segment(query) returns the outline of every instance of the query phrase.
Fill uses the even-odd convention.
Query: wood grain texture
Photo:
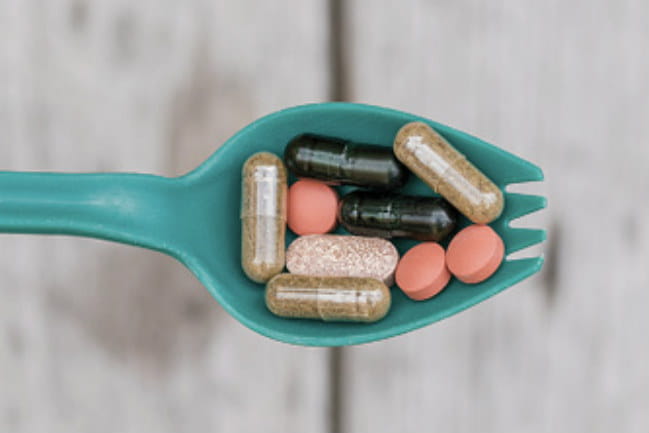
[[[645,432],[648,428],[649,382],[647,336],[649,230],[642,223],[649,206],[643,195],[649,186],[647,141],[649,106],[649,6],[640,0],[613,1],[423,1],[341,1],[346,66],[337,78],[353,100],[401,108],[464,129],[542,165],[547,182],[516,188],[549,196],[549,210],[525,218],[521,225],[547,227],[546,268],[539,276],[467,312],[429,328],[389,341],[343,350],[341,360],[341,398],[328,413],[327,355],[323,350],[288,347],[257,336],[227,316],[186,269],[163,255],[97,241],[54,237],[0,236],[0,431],[24,432],[259,431],[326,431],[332,412],[345,431],[400,431]],[[326,1],[275,3],[258,1],[114,2],[9,0],[0,5],[0,170],[133,171],[175,175],[193,168],[236,130],[259,116],[287,105],[323,100],[328,92]]]
[[[649,184],[648,165],[649,108],[648,3],[643,1],[484,1],[437,2],[418,0],[399,2],[347,2],[347,56],[352,100],[394,107],[421,114],[470,132],[542,165],[547,181],[523,189],[548,196],[549,209],[520,221],[521,226],[546,226],[550,232],[544,273],[469,311],[424,330],[384,342],[348,349],[344,355],[344,431],[537,432],[567,431],[582,432],[640,432],[649,430],[649,358],[648,341],[649,271],[645,264],[649,251],[649,231],[642,221],[649,208],[644,196]]]
[[[168,257],[142,250],[90,240],[2,235],[0,254],[0,431],[24,432],[269,431],[322,431],[326,430],[327,388],[326,351],[286,346],[252,333],[227,316],[189,272]],[[77,0],[51,2],[11,0],[0,4],[0,170],[129,171],[176,175],[195,167],[232,133],[262,115],[282,107],[325,99],[327,90],[327,33],[324,1],[284,3],[283,8],[261,1],[217,2],[198,0],[182,2],[131,1],[97,2]]]

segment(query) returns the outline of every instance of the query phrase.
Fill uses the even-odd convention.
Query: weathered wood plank
[[[326,428],[327,386],[326,351],[285,346],[252,333],[227,316],[193,277],[170,258],[142,250],[90,240],[3,235],[0,253],[0,431],[98,432],[187,431],[322,431]],[[191,169],[207,157],[227,137],[256,118],[281,107],[326,98],[327,84],[325,3],[292,1],[280,8],[266,1],[214,2],[203,0],[180,2],[131,1],[99,2],[75,0],[54,2],[14,1],[0,2],[0,170],[131,171],[176,175]]]
[[[649,385],[647,340],[649,293],[649,271],[644,263],[649,252],[649,232],[641,221],[649,206],[643,198],[649,182],[647,145],[649,108],[647,97],[649,13],[648,3],[637,0],[614,3],[607,1],[477,1],[445,2],[411,1],[396,3],[383,0],[375,2],[352,1],[348,10],[348,53],[352,99],[409,110],[466,130],[541,164],[546,173],[546,183],[526,188],[549,196],[549,209],[520,223],[528,226],[545,225],[552,230],[545,273],[453,319],[390,341],[351,349],[345,353],[345,431],[495,431],[584,431],[646,431],[649,427]]]

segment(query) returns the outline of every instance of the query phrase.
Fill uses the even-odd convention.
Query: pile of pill
[[[269,152],[256,153],[245,162],[242,172],[242,269],[252,281],[266,284],[265,300],[269,310],[280,317],[318,319],[328,321],[374,322],[383,318],[391,308],[390,286],[396,284],[412,301],[428,300],[441,292],[453,277],[468,285],[482,282],[495,273],[504,258],[504,242],[488,224],[500,216],[504,206],[504,198],[500,189],[430,126],[422,122],[411,122],[402,127],[395,136],[393,148],[350,142],[342,139],[308,134],[297,136],[288,143],[282,159]],[[407,182],[410,171],[442,197],[406,196],[398,191]],[[400,257],[390,238],[408,238],[421,241]],[[459,213],[474,223],[455,233]],[[341,197],[335,189],[336,185],[351,185],[359,188]],[[285,238],[287,225],[298,237],[285,249]],[[350,235],[329,234],[340,224]],[[289,172],[299,179],[288,188]],[[439,242],[451,236],[446,250]]]

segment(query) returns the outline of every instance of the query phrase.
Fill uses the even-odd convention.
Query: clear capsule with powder
[[[242,252],[241,257],[242,267],[246,275],[255,282],[264,283],[283,270],[285,262],[285,246],[287,187],[287,172],[281,159],[271,153],[261,152],[253,155],[245,162],[242,172],[242,200],[241,213],[242,235]]]
[[[267,283],[265,296],[268,309],[274,314],[282,317],[289,318],[317,319],[327,321],[374,322],[383,318],[390,309],[391,297],[388,287],[382,282],[372,278],[340,277],[318,277],[283,273],[274,277]]]
[[[446,140],[432,128],[423,122],[411,122],[402,127],[397,133],[394,143],[394,152],[397,158],[403,163],[431,188],[442,196],[463,214],[473,222],[479,224],[488,224],[500,216],[504,206],[504,198],[500,189]]]

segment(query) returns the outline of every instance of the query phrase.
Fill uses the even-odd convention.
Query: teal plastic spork
[[[396,288],[392,289],[393,300],[391,310],[383,320],[372,324],[323,322],[312,320],[290,320],[273,316],[264,305],[264,287],[245,278],[240,265],[240,222],[241,166],[250,155],[259,151],[270,151],[281,156],[287,141],[301,133],[308,132],[389,146],[399,128],[406,123],[417,120],[427,122],[465,155],[503,190],[507,184],[543,180],[541,168],[467,134],[418,116],[384,108],[350,103],[325,103],[293,107],[261,118],[234,135],[198,168],[176,179],[142,174],[68,174],[0,172],[0,232],[78,235],[120,242],[159,251],[173,256],[189,268],[227,312],[247,327],[270,338],[293,344],[320,346],[342,346],[379,340],[420,328],[466,309],[500,292],[540,270],[543,262],[542,257],[506,261],[491,278],[478,285],[466,285],[454,279],[442,293],[428,301],[416,302],[408,299]],[[501,217],[491,224],[504,240],[507,254],[543,241],[545,230],[509,228],[510,221],[546,206],[545,198],[505,192],[506,205]],[[422,195],[436,195],[424,184],[413,175],[403,192]],[[399,240],[395,242],[401,254],[413,245],[413,241]],[[289,233],[287,243],[294,239]]]

